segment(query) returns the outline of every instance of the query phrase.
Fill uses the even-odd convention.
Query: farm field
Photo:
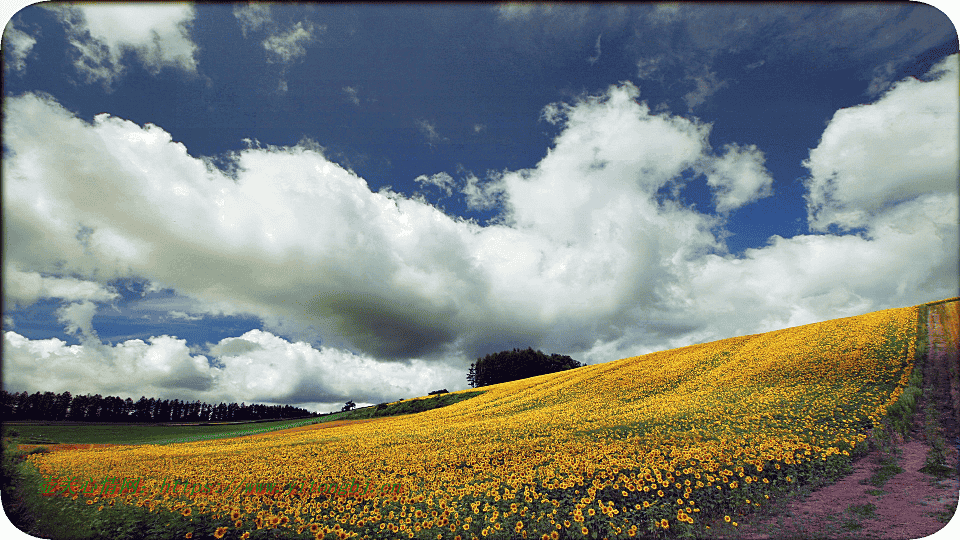
[[[277,431],[308,428],[316,424],[339,423],[412,413],[446,406],[472,397],[483,392],[473,391],[398,402],[333,413],[318,417],[276,421],[203,423],[185,424],[127,424],[111,422],[96,423],[84,422],[53,422],[29,421],[4,423],[2,437],[13,440],[20,448],[27,449],[40,446],[63,445],[118,444],[125,445],[148,444],[167,444],[224,438],[231,438]]]
[[[849,472],[853,456],[863,453],[869,434],[895,406],[915,372],[919,307],[909,307],[681,348],[487,387],[474,399],[413,415],[388,417],[326,429],[311,429],[165,445],[120,446],[32,454],[26,458],[43,478],[114,479],[140,479],[139,493],[42,497],[42,503],[88,516],[77,521],[71,537],[95,537],[107,530],[115,538],[602,538],[710,536],[735,532],[738,522],[814,479],[837,478]],[[334,496],[318,493],[315,486],[342,486]],[[401,486],[400,494],[383,495],[379,486]],[[184,484],[181,490],[168,489],[174,479]]]
[[[30,422],[4,423],[4,437],[15,437],[20,444],[33,446],[63,444],[75,445],[90,444],[121,444],[125,445],[146,444],[165,444],[217,438],[235,437],[256,433],[287,429],[317,423],[320,417],[270,422],[227,423],[204,425],[167,425],[104,423]]]

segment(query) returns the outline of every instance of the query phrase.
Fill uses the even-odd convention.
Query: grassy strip
[[[260,423],[176,426],[144,424],[140,425],[84,424],[39,425],[31,424],[3,424],[3,436],[16,440],[17,444],[162,444],[240,436],[301,426],[320,422],[319,418],[309,418]]]
[[[924,427],[926,439],[930,445],[930,449],[926,457],[924,466],[920,471],[942,479],[952,476],[953,470],[947,465],[945,451],[946,444],[941,432],[936,403],[933,399],[928,399],[924,409],[925,425]]]
[[[477,396],[485,392],[481,390],[474,391],[439,394],[429,397],[418,398],[391,403],[385,403],[344,412],[334,413],[320,418],[325,422],[332,421],[367,419],[418,413],[451,405]]]
[[[104,423],[40,425],[34,424],[3,424],[3,436],[12,440],[17,444],[167,444],[243,436],[333,421],[376,418],[416,413],[447,406],[480,395],[482,390],[452,394],[444,394],[431,397],[375,406],[313,418],[256,423],[178,426],[145,424],[139,425],[121,425]]]

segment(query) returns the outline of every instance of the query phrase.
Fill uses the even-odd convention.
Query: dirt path
[[[958,302],[954,301],[930,307],[928,319],[928,360],[924,370],[925,386],[931,386],[931,399],[936,405],[941,427],[940,433],[947,441],[946,454],[947,464],[954,472],[950,478],[940,480],[919,470],[924,467],[930,446],[926,441],[923,428],[925,419],[921,412],[925,403],[921,400],[909,440],[895,445],[896,463],[903,471],[892,476],[879,488],[868,482],[881,465],[882,453],[875,451],[853,463],[853,473],[837,482],[794,500],[784,502],[764,518],[741,518],[735,533],[727,532],[718,536],[744,540],[789,539],[818,539],[822,538],[904,540],[925,538],[942,530],[954,516],[960,496],[960,479],[957,475],[958,459],[958,407],[953,406],[960,396],[957,380]],[[952,523],[949,528],[956,534],[960,523]]]
[[[867,482],[876,468],[877,453],[866,456],[855,463],[853,473],[839,481],[816,491],[802,499],[792,501],[777,517],[764,519],[758,523],[751,523],[744,519],[739,523],[739,535],[732,536],[747,540],[759,540],[785,538],[883,539],[896,540],[921,539],[942,529],[953,515],[960,495],[960,480],[953,478],[938,481],[933,477],[919,471],[924,465],[928,447],[917,440],[900,445],[901,454],[898,460],[903,472],[892,477],[879,489]],[[956,466],[956,452],[951,465]]]

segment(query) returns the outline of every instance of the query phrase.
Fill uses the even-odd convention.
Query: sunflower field
[[[138,506],[152,513],[176,513],[187,518],[168,531],[172,538],[602,538],[705,536],[714,528],[735,527],[737,518],[769,502],[770,496],[817,476],[831,475],[849,466],[851,453],[897,399],[913,368],[918,307],[885,311],[675,349],[486,387],[483,395],[441,409],[326,429],[167,445],[147,445],[53,452],[28,457],[41,475],[100,482],[106,479],[139,479],[138,489],[118,494],[92,493],[86,502],[105,514],[126,506]],[[82,500],[86,496],[65,491],[57,496]]]

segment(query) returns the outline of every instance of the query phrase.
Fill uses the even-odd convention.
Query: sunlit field
[[[91,479],[141,479],[141,492],[89,498],[89,505],[105,516],[130,504],[150,510],[147,517],[172,512],[184,517],[160,532],[143,525],[141,537],[196,538],[397,538],[604,538],[701,536],[736,526],[736,520],[798,483],[844,471],[855,448],[898,398],[913,368],[918,307],[891,310],[682,348],[486,387],[483,395],[440,409],[328,429],[186,443],[53,452],[28,456],[42,475]],[[335,486],[339,493],[319,493],[315,486]],[[341,489],[356,480],[364,493]],[[175,479],[188,483],[175,491],[169,488]],[[400,485],[399,496],[380,488]]]

